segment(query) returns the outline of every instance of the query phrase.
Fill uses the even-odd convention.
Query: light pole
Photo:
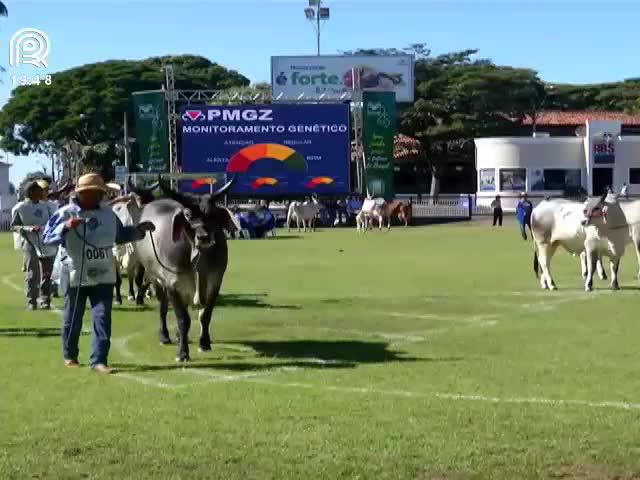
[[[330,17],[330,8],[322,6],[322,0],[308,0],[309,6],[304,9],[305,16],[314,26],[316,30],[317,40],[317,55],[320,56],[321,21],[327,21]]]

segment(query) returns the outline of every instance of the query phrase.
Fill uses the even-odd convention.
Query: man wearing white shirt
[[[42,309],[50,309],[51,285],[51,274],[57,247],[48,246],[43,243],[42,235],[43,229],[52,214],[50,207],[44,198],[44,192],[41,186],[36,182],[32,182],[26,187],[25,200],[18,203],[12,212],[12,220],[11,225],[14,231],[20,234],[22,238],[22,249],[24,257],[23,267],[25,272],[25,294],[27,302],[27,308],[31,310]]]

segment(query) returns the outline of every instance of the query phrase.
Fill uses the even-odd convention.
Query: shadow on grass
[[[129,305],[124,304],[120,305],[113,304],[112,309],[113,311],[124,312],[143,312],[155,310],[154,306],[146,304],[142,305],[137,305],[133,304]]]
[[[225,363],[221,361],[217,363],[209,362],[200,363],[196,361],[166,365],[146,365],[124,364],[119,363],[110,365],[118,370],[124,372],[138,372],[179,370],[185,369],[202,370],[219,370],[237,372],[257,372],[275,370],[283,368],[332,369],[354,368],[355,365],[346,362],[326,363],[321,363],[310,361],[292,361],[272,363]]]
[[[389,344],[384,342],[375,342],[355,340],[286,340],[284,341],[232,341],[228,342],[247,346],[256,351],[259,356],[263,357],[296,359],[313,358],[328,361],[336,361],[353,363],[354,365],[361,364],[396,362],[410,362],[457,361],[464,360],[459,357],[427,358],[406,357],[403,352],[389,350]]]
[[[261,299],[266,298],[267,294],[222,294],[218,300],[216,306],[229,307],[257,308],[274,309],[300,310],[301,306],[297,305],[275,304],[271,304]]]
[[[625,291],[640,291],[640,286],[622,286],[621,285],[620,290]]]
[[[13,328],[0,328],[0,337],[32,337],[36,338],[49,337],[60,337],[61,333],[61,329],[52,327],[42,327],[24,328],[17,327]],[[83,331],[80,335],[88,335]]]
[[[259,358],[271,360],[282,360],[281,362],[259,363],[254,362],[232,363],[225,363],[223,359],[215,363],[208,360],[201,362],[195,360],[186,364],[152,365],[118,364],[113,366],[123,371],[157,371],[183,369],[214,369],[243,372],[252,371],[265,371],[289,367],[312,369],[335,369],[354,368],[362,364],[414,362],[457,362],[465,359],[461,357],[429,357],[421,358],[405,356],[403,352],[389,350],[389,344],[381,342],[371,342],[351,340],[337,341],[311,340],[291,340],[289,341],[229,341],[230,344],[242,345],[252,348]]]

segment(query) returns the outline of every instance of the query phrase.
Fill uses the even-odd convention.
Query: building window
[[[489,191],[494,193],[495,189],[495,169],[480,169],[479,174],[479,190],[483,192]]]
[[[629,183],[632,184],[640,184],[640,168],[630,168],[629,171]]]
[[[541,191],[550,190],[563,191],[567,189],[576,188],[581,186],[581,169],[537,169],[532,171],[530,182],[530,190],[535,191]]]
[[[500,169],[500,191],[522,191],[526,190],[526,169],[522,168],[523,169],[517,168],[519,169]]]

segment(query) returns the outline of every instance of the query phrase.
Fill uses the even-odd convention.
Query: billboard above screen
[[[271,56],[272,96],[275,101],[301,98],[312,99],[321,97],[327,99],[350,99],[355,86],[365,91],[395,91],[397,102],[414,102],[414,57],[410,55],[386,55],[374,56],[368,55],[330,56]],[[355,73],[357,78],[353,78]]]

